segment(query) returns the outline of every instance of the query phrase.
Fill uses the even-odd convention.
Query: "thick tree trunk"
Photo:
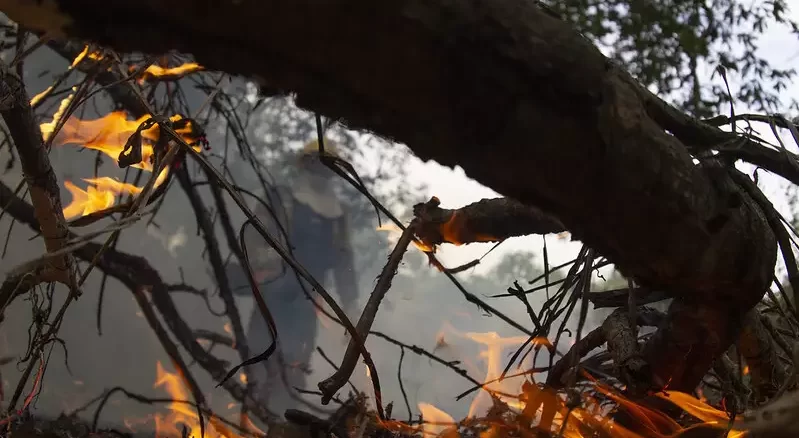
[[[686,147],[654,120],[651,96],[573,29],[529,0],[400,0],[389,2],[350,0],[237,1],[229,2],[139,0],[135,1],[55,0],[34,7],[28,2],[0,0],[0,6],[10,17],[30,27],[93,40],[123,51],[163,52],[172,49],[191,53],[207,68],[252,76],[270,87],[296,93],[300,105],[343,120],[352,128],[367,129],[408,144],[421,158],[464,167],[467,174],[499,192],[555,216],[576,236],[617,264],[622,271],[643,286],[655,288],[678,298],[648,354],[656,377],[674,389],[692,389],[716,356],[725,350],[739,330],[741,316],[759,300],[770,281],[777,253],[774,238],[760,210],[732,182],[721,164],[695,165]]]

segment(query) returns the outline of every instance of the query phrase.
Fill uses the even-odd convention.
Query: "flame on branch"
[[[190,62],[179,66],[167,68],[156,65],[150,65],[138,78],[139,82],[142,83],[149,81],[173,81],[181,78],[187,75],[206,70],[202,66],[196,63]],[[136,66],[131,66],[129,71],[133,72],[136,70]]]
[[[115,111],[95,120],[84,120],[74,117],[69,118],[58,132],[53,140],[55,146],[74,144],[90,149],[99,151],[119,164],[119,158],[132,136],[140,134],[143,141],[141,147],[141,159],[130,166],[149,172],[153,171],[154,147],[160,136],[160,127],[156,124],[146,129],[138,130],[141,125],[149,120],[149,115],[130,121],[124,111]],[[84,179],[89,185],[85,191],[69,181],[65,181],[65,186],[73,196],[73,200],[63,211],[68,219],[93,213],[113,206],[118,195],[139,194],[143,188],[120,182],[108,177],[103,177],[95,179]],[[177,125],[174,130],[190,145],[198,142],[199,132],[193,121],[177,114],[168,119]],[[70,97],[63,101],[52,122],[40,125],[44,133],[50,134],[69,102]],[[169,168],[165,168],[157,178],[155,185],[160,186],[168,176]],[[195,150],[200,151],[201,146],[194,146]]]
[[[161,413],[155,414],[155,437],[176,438],[187,436],[192,437],[199,437],[201,428],[197,411],[188,400],[190,400],[189,393],[183,380],[179,373],[171,373],[166,371],[160,362],[157,362],[157,376],[154,387],[164,389],[174,401],[170,403],[166,414]],[[209,419],[212,428],[205,428],[205,438],[239,438],[243,436],[236,433],[223,423],[219,418],[212,414]]]
[[[103,55],[99,52],[94,51],[90,52],[88,44],[73,60],[70,66],[62,76],[44,90],[33,97],[30,101],[30,105],[35,108],[37,106],[52,93],[56,86],[62,82],[75,68],[79,66],[81,62],[87,58],[96,61],[103,59]],[[62,102],[62,108],[66,108],[63,100]],[[47,136],[45,136],[45,140],[47,140]]]
[[[439,208],[440,200],[434,196],[430,201],[414,205],[414,213],[420,223],[416,233],[423,244],[432,248],[441,243],[448,243],[459,245],[477,242],[496,242],[507,238],[532,234],[547,234],[565,231],[565,227],[559,220],[537,208],[520,203],[508,198],[484,199],[455,210]]]
[[[102,177],[98,178],[86,178],[82,180],[90,184],[85,191],[67,180],[63,183],[72,196],[72,200],[70,204],[64,208],[64,214],[67,219],[83,216],[109,208],[114,205],[117,196],[125,194],[139,194],[143,189],[134,185],[118,181],[109,177]]]

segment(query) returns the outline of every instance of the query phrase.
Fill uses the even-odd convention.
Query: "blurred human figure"
[[[286,246],[286,236],[294,257],[319,283],[324,283],[327,274],[332,273],[340,305],[351,316],[357,303],[357,295],[352,248],[349,235],[347,214],[334,189],[335,174],[319,160],[318,143],[314,140],[300,152],[297,160],[298,174],[290,185],[274,189],[266,200],[274,215],[260,203],[254,211],[270,233]],[[248,372],[256,379],[260,398],[268,403],[268,408],[279,415],[295,405],[297,394],[293,387],[306,388],[306,380],[317,334],[317,314],[309,296],[320,302],[318,295],[304,279],[300,281],[295,273],[264,240],[253,227],[248,227],[246,238],[249,259],[260,290],[277,326],[279,352],[264,363],[251,366]],[[249,324],[247,341],[252,355],[259,354],[267,348],[272,339],[266,322],[255,305]],[[245,296],[252,294],[245,272],[237,263],[229,266],[229,277],[234,293]],[[326,142],[325,154],[335,154],[332,142]]]

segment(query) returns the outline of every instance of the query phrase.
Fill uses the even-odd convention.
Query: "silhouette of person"
[[[335,289],[343,309],[351,316],[357,303],[357,295],[352,248],[349,235],[347,214],[334,189],[335,174],[319,161],[318,142],[312,141],[298,155],[298,175],[290,185],[273,189],[267,201],[272,211],[259,204],[254,211],[270,233],[292,251],[294,257],[319,283],[324,283],[326,274],[333,273]],[[261,293],[275,321],[278,334],[278,353],[266,361],[249,367],[248,373],[253,376],[260,387],[255,389],[273,412],[281,415],[287,409],[296,406],[298,393],[292,388],[305,388],[307,376],[317,334],[317,318],[315,308],[309,297],[316,299],[317,294],[305,280],[299,280],[295,273],[252,227],[248,227],[246,238],[248,255]],[[255,305],[249,324],[247,341],[252,355],[259,354],[267,348],[272,339],[266,322]],[[229,277],[234,293],[249,296],[251,291],[245,272],[238,264],[229,265]],[[335,155],[334,143],[326,141],[325,153]]]

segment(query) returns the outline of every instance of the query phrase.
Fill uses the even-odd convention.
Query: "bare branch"
[[[45,246],[48,252],[55,252],[67,245],[68,232],[60,197],[60,192],[55,174],[52,168],[42,139],[42,135],[33,113],[21,78],[4,64],[0,62],[0,112],[12,137],[17,150],[33,205],[35,217],[40,225]],[[77,293],[76,268],[73,258],[69,253],[50,261],[35,277],[43,281],[57,281],[66,285],[72,292]]]
[[[394,276],[406,250],[412,240],[416,226],[413,222],[403,232],[381,273],[373,291],[359,319],[356,327],[359,335],[365,341],[370,331],[380,304],[385,295],[390,288]],[[340,388],[344,386],[351,376],[354,370],[360,355],[359,349],[355,341],[351,339],[347,348],[341,365],[332,376],[319,383],[319,387],[323,394],[323,403],[329,400]],[[379,395],[377,401],[379,404]]]

